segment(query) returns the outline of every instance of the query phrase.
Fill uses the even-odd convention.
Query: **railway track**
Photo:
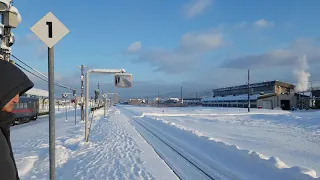
[[[161,137],[161,134],[142,120],[140,119],[131,118],[127,121],[136,128],[139,133],[146,141],[164,161],[172,170],[176,175],[179,179],[186,180],[190,179],[209,180],[219,179],[219,175],[209,172],[198,163],[193,160],[197,157],[190,157],[190,154],[185,153],[180,149],[174,145],[174,143],[164,137]]]

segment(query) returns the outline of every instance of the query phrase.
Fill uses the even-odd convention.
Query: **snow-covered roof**
[[[244,95],[230,96],[218,97],[208,98],[204,98],[203,97],[202,102],[205,101],[233,101],[248,100],[248,95],[246,94],[242,94]],[[260,95],[261,94],[257,94],[253,95],[250,95],[250,100],[257,100]]]
[[[35,88],[33,88],[29,90],[25,93],[28,95],[40,96],[45,97],[49,97],[49,92],[46,90],[39,89]]]

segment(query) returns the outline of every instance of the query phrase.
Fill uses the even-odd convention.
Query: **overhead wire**
[[[44,81],[48,82],[48,78],[49,80],[48,76],[45,75],[39,71],[25,63],[17,57],[13,55],[10,55],[20,62],[26,66],[42,76],[43,77],[47,79]],[[54,81],[55,85],[63,88],[71,90],[75,90],[74,88],[68,87],[59,83],[55,81],[55,83]],[[21,65],[17,65],[21,68],[35,76],[43,80],[44,80],[44,79],[40,77],[37,75],[36,75],[28,70],[27,71],[25,67],[24,69]]]
[[[43,78],[44,77],[41,77],[30,71],[20,65],[16,63],[14,64],[16,65],[22,69],[35,76],[36,77],[37,77],[42,80],[48,82],[48,80]],[[56,86],[63,88],[66,88],[64,86],[60,86],[60,85],[55,83]]]

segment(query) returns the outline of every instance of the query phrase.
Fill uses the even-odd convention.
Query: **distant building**
[[[163,103],[179,103],[180,99],[178,98],[170,98]]]
[[[189,106],[197,106],[203,104],[201,102],[201,98],[183,98],[183,103],[188,105]]]
[[[138,105],[145,104],[145,100],[143,99],[130,99],[128,103],[130,105]]]
[[[259,83],[250,84],[250,107],[255,108],[260,108],[269,109],[280,108],[288,110],[297,105],[297,95],[294,91],[295,86],[291,84],[282,82],[276,80],[276,81],[263,82]],[[248,85],[241,85],[239,86],[235,86],[216,89],[213,90],[213,98],[206,98],[202,99],[202,106],[225,107],[233,107],[248,108]]]

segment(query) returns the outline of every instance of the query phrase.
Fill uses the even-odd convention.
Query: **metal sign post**
[[[85,101],[86,105],[85,118],[85,141],[88,142],[89,132],[89,106],[88,108],[89,100],[89,75],[93,73],[104,74],[116,74],[115,77],[115,86],[123,88],[130,87],[132,86],[132,75],[130,74],[124,73],[127,72],[123,69],[91,69],[89,70],[88,70],[85,77],[86,81],[85,92],[86,92]],[[123,77],[122,75],[121,73],[123,73]]]
[[[73,90],[73,95],[75,99],[74,101],[75,105],[75,126],[76,124],[76,118],[77,112],[76,114],[77,107],[77,103],[76,92],[77,91]]]
[[[64,105],[65,107],[65,111],[66,113],[65,112],[66,118],[67,121],[67,104],[66,106],[67,100],[67,95],[68,97],[67,93],[63,93],[62,96],[63,99],[64,97],[65,101]]]
[[[67,99],[66,97],[65,99],[65,106],[66,118],[67,121],[67,114],[68,110],[66,105],[67,101],[66,103]]]
[[[251,108],[250,99],[250,70],[248,70],[248,112],[250,112],[250,106]]]
[[[104,119],[106,116],[106,105],[107,103],[106,104],[107,100],[106,97],[107,99],[107,95],[105,94],[102,95],[104,102]]]
[[[48,85],[49,91],[49,146],[50,176],[50,180],[56,180],[55,169],[55,110],[54,87],[54,45],[64,37],[70,31],[50,12],[47,14],[32,27],[31,26],[31,31],[41,40],[47,45],[48,49],[48,73],[49,73],[48,77],[49,81]]]

